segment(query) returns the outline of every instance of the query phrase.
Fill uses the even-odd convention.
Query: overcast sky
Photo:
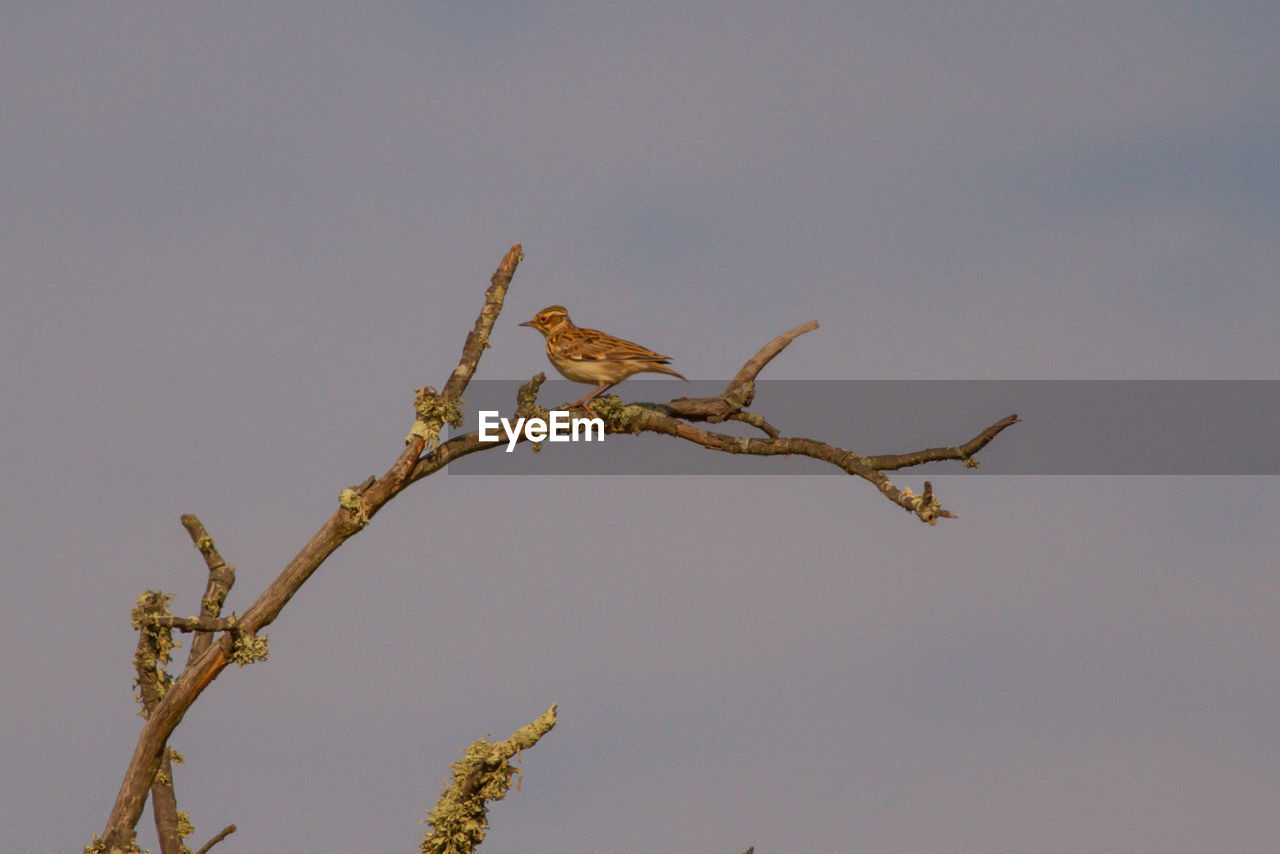
[[[195,613],[206,573],[177,517],[196,512],[239,573],[227,607],[242,612],[335,508],[339,491],[391,465],[412,422],[413,389],[446,381],[497,262],[516,240],[526,251],[478,376],[512,381],[549,369],[539,334],[516,326],[547,305],[668,354],[690,379],[725,379],[771,337],[812,318],[822,323],[766,368],[766,379],[1276,379],[1280,355],[1280,5],[1112,3],[438,3],[108,4],[11,2],[0,5],[0,394],[0,668],[0,850],[77,851],[102,829],[141,725],[132,698],[130,606],[149,587],[176,594],[175,613]],[[800,475],[793,460],[760,477],[433,476],[401,496],[323,566],[270,629],[270,660],[220,675],[176,731],[178,801],[195,822],[194,850],[229,822],[240,827],[216,852],[414,851],[449,764],[477,736],[505,736],[559,702],[560,725],[522,759],[523,787],[492,809],[487,852],[587,854],[638,852],[1259,852],[1280,839],[1280,596],[1276,477],[1046,477],[897,472],[895,482],[918,490],[927,476],[959,519],[924,527],[855,478]],[[755,407],[784,431],[801,420],[759,398]],[[860,447],[854,434],[819,437],[869,454],[913,448]],[[985,452],[1017,449],[1019,424]],[[647,389],[634,379],[616,391],[642,400]],[[156,848],[149,811],[140,840]]]

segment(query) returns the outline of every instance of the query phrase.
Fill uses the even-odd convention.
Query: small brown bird
[[[532,327],[545,335],[547,358],[561,375],[574,382],[597,384],[597,388],[572,406],[585,406],[586,402],[611,388],[633,374],[644,372],[664,373],[685,380],[683,376],[666,365],[670,358],[642,346],[593,329],[579,328],[572,323],[564,306],[554,305],[543,309],[533,319],[518,325]]]

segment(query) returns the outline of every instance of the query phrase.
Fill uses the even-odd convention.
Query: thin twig
[[[716,423],[732,417],[751,404],[755,394],[754,382],[760,371],[795,339],[801,335],[818,328],[818,321],[814,320],[796,327],[776,337],[749,358],[719,396],[700,398],[676,398],[663,406],[673,416],[689,421],[705,421]]]
[[[727,391],[743,386],[755,379],[763,368],[798,336],[819,328],[818,320],[814,320],[796,327],[778,336],[762,348],[746,362],[731,382]]]
[[[217,618],[205,616],[195,617],[180,617],[169,615],[147,617],[146,623],[153,627],[174,629],[186,633],[211,633],[233,629],[237,627],[238,620],[234,617],[226,618]]]
[[[215,845],[237,830],[236,825],[232,824],[226,827],[212,838],[195,853],[197,854],[206,854]]]
[[[969,465],[977,465],[973,457],[1003,430],[1019,421],[1017,414],[1011,414],[988,427],[963,445],[928,449],[904,454],[882,455],[867,458],[868,464],[880,470],[894,470],[932,462],[948,460],[960,460]]]
[[[392,469],[401,483],[407,481],[424,449],[434,447],[438,435],[445,423],[449,423],[450,413],[458,413],[457,406],[489,342],[493,327],[501,311],[509,285],[518,266],[524,257],[521,244],[515,243],[505,254],[493,276],[483,304],[471,331],[467,335],[459,362],[439,394],[429,387],[418,390],[418,418],[407,440],[408,446]]]
[[[771,438],[775,438],[779,436],[780,432],[770,424],[761,416],[755,413],[741,411],[728,416],[727,420],[732,420],[747,423],[759,429]]]
[[[201,613],[203,617],[218,618],[226,598],[235,581],[235,567],[222,558],[213,540],[198,517],[193,514],[184,514],[181,518],[181,523],[188,532],[194,544],[204,557],[208,571],[207,585],[201,601]],[[187,666],[200,657],[212,641],[211,635],[201,634],[193,640],[188,657]]]

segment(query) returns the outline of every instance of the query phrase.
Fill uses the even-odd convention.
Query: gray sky
[[[0,641],[5,693],[0,726],[0,849],[77,851],[103,824],[141,724],[130,698],[133,597],[151,587],[177,594],[175,613],[195,612],[205,572],[177,517],[197,512],[240,574],[227,607],[242,611],[336,506],[338,491],[391,464],[411,423],[413,388],[447,378],[494,266],[515,240],[527,250],[479,376],[514,380],[548,368],[538,334],[515,326],[546,304],[668,354],[691,379],[724,379],[770,337],[814,317],[822,323],[766,369],[768,379],[1277,378],[1280,256],[1280,9],[1275,4],[977,3],[846,4],[333,3],[103,5],[17,2],[0,5],[0,279],[3,493],[0,506]],[[1280,834],[1277,479],[934,476],[943,501],[963,518],[927,529],[852,478],[789,475],[781,459],[775,477],[431,477],[393,503],[325,565],[270,629],[270,661],[222,673],[177,730],[179,801],[197,825],[193,848],[232,821],[241,829],[218,852],[413,851],[448,764],[476,736],[505,736],[557,701],[561,724],[523,759],[523,789],[492,809],[487,851],[555,852],[1072,851],[1266,850]],[[788,416],[756,403],[784,431]],[[895,479],[918,490],[924,470]]]

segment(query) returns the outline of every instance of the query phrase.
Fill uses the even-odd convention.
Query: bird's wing
[[[572,347],[566,355],[576,361],[636,361],[666,363],[669,358],[640,345],[596,330],[579,328]]]

